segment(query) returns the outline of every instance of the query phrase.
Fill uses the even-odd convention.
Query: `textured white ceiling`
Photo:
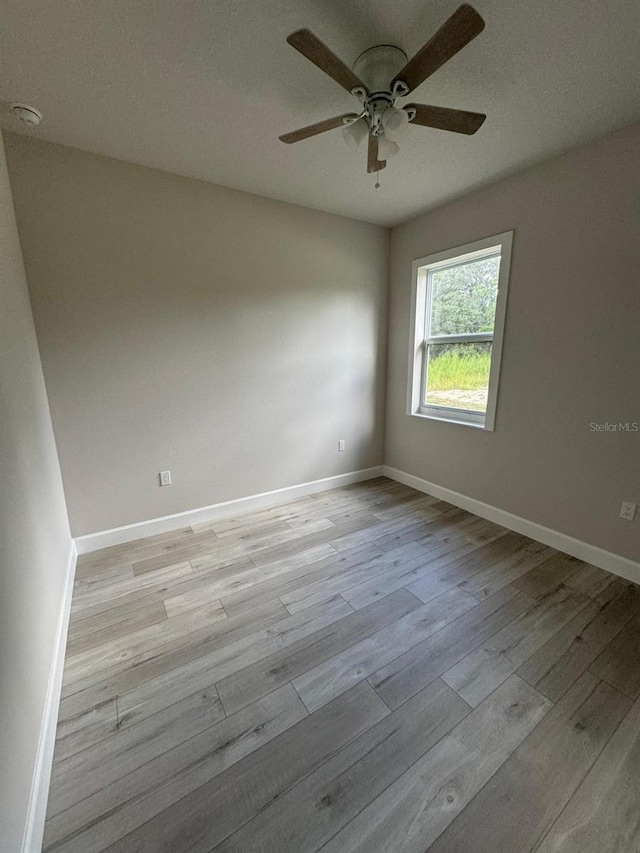
[[[478,0],[474,4],[487,23],[484,32],[410,96],[414,101],[486,112],[489,118],[475,137],[413,127],[399,154],[381,174],[382,188],[374,190],[375,177],[366,175],[365,152],[348,150],[338,129],[288,147],[278,140],[279,134],[353,108],[353,98],[285,43],[286,36],[296,28],[309,27],[350,65],[362,50],[379,43],[393,43],[412,55],[460,4],[455,0],[82,0],[0,0],[0,99],[31,102],[46,116],[37,135],[52,141],[275,198],[388,226],[522,167],[640,119],[640,0]]]

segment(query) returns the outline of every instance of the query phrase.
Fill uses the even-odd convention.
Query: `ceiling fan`
[[[286,39],[288,43],[358,99],[360,106],[359,112],[347,113],[315,123],[278,137],[285,143],[297,142],[341,126],[345,140],[355,148],[368,138],[367,172],[372,173],[384,168],[387,159],[398,152],[397,140],[401,139],[410,123],[470,135],[478,130],[486,118],[484,114],[442,107],[417,104],[396,105],[397,100],[405,97],[458,52],[484,29],[484,20],[473,7],[465,3],[459,7],[443,25],[410,60],[400,48],[388,45],[375,46],[363,52],[356,60],[352,70],[308,29],[297,30]]]

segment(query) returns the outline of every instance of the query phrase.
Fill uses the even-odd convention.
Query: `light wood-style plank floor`
[[[271,509],[112,548],[80,558],[74,595],[44,849],[63,853],[435,853],[638,853],[640,846],[640,589],[627,581],[382,477]]]

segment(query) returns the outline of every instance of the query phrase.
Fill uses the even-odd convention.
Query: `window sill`
[[[412,412],[408,415],[422,420],[435,421],[465,426],[488,431],[493,431],[491,427],[487,426],[485,422],[482,422],[467,420],[462,417],[451,417],[442,415],[428,414],[421,412]]]

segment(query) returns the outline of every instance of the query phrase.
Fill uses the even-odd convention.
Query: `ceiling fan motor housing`
[[[407,61],[407,56],[400,48],[389,45],[378,45],[363,52],[356,60],[353,66],[353,71],[364,83],[368,90],[370,98],[379,95],[387,96],[391,100],[391,82],[398,72],[403,68]]]

